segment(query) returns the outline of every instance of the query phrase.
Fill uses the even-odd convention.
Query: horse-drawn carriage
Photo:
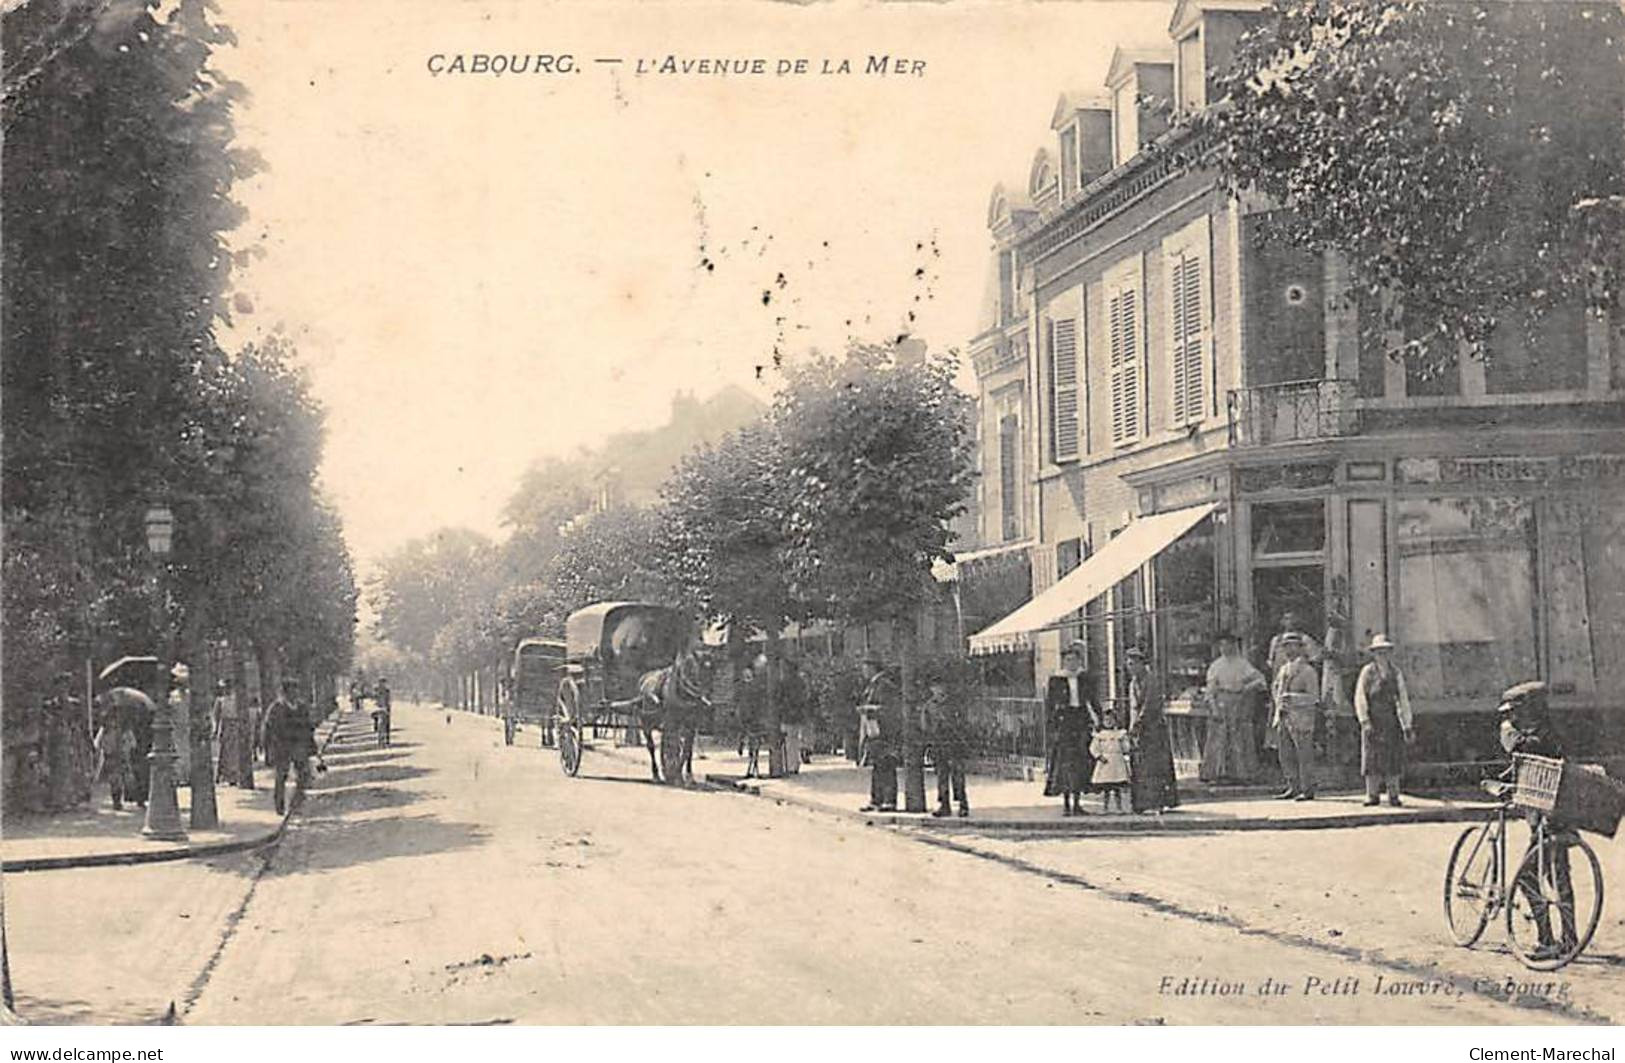
[[[690,776],[693,740],[699,717],[707,707],[711,664],[686,615],[665,606],[636,601],[591,604],[567,617],[563,673],[559,681],[553,722],[562,766],[567,775],[578,775],[588,730],[606,727],[640,731],[650,755],[651,772],[655,780],[678,781]],[[653,731],[661,733],[660,757],[657,762]]]
[[[526,638],[516,646],[504,720],[506,743],[512,746],[517,728],[523,725],[534,725],[540,730],[542,747],[554,746],[554,710],[566,654],[566,644],[558,639]]]

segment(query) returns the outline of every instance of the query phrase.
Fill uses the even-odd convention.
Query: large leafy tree
[[[842,360],[822,356],[792,369],[772,411],[780,446],[791,593],[801,600],[820,603],[833,617],[852,622],[891,621],[902,635],[904,693],[907,698],[915,616],[932,593],[931,563],[949,557],[950,522],[963,511],[973,478],[970,400],[952,384],[958,363],[951,357],[913,358],[895,345],[853,345]],[[923,771],[911,713],[907,713],[907,807],[924,809]]]
[[[1382,314],[1362,315],[1373,341],[1388,333],[1405,337],[1393,354],[1426,362],[1452,359],[1459,342],[1483,356],[1499,326],[1512,325],[1530,332],[1555,307],[1581,304],[1603,311],[1620,305],[1625,256],[1625,14],[1617,3],[1510,3],[1488,0],[1277,0],[1242,42],[1234,66],[1214,79],[1213,96],[1223,101],[1193,120],[1205,137],[1196,156],[1233,191],[1259,193],[1283,209],[1266,233],[1301,248],[1347,254],[1369,306],[1386,306]]]

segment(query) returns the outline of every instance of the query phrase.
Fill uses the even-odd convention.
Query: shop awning
[[[1072,572],[995,624],[969,638],[969,648],[972,655],[1004,652],[1027,647],[1034,633],[1054,626],[1117,584],[1178,539],[1217,508],[1218,503],[1209,503],[1137,519]]]
[[[1033,545],[1029,539],[954,555],[952,562],[940,560],[933,562],[932,575],[939,582],[947,583],[957,581],[960,575],[960,565],[1027,550]]]

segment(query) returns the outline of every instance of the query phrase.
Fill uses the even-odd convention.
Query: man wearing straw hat
[[[1385,634],[1376,634],[1368,647],[1372,659],[1360,672],[1354,692],[1354,708],[1360,727],[1361,770],[1365,783],[1367,807],[1378,805],[1381,790],[1386,786],[1389,805],[1401,806],[1400,787],[1404,766],[1406,744],[1413,739],[1413,716],[1404,676],[1393,660],[1394,645]]]
[[[1272,689],[1274,712],[1272,724],[1278,735],[1278,755],[1285,782],[1280,799],[1313,800],[1316,792],[1316,768],[1314,748],[1315,727],[1319,713],[1319,676],[1304,657],[1306,639],[1300,632],[1285,632],[1278,641],[1285,658],[1275,674]]]

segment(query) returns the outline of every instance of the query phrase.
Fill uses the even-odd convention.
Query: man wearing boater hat
[[[1278,735],[1278,755],[1285,782],[1285,789],[1278,796],[1282,799],[1313,800],[1316,792],[1316,768],[1314,748],[1314,735],[1319,709],[1320,677],[1304,657],[1306,639],[1300,632],[1285,632],[1278,641],[1284,658],[1273,678],[1272,691],[1274,710],[1272,724]]]
[[[1393,661],[1394,645],[1385,634],[1376,634],[1368,647],[1372,659],[1360,672],[1354,692],[1354,706],[1361,732],[1361,768],[1366,790],[1366,806],[1378,805],[1380,792],[1386,785],[1389,805],[1401,806],[1400,785],[1404,768],[1406,744],[1413,739],[1412,712],[1404,675]]]

